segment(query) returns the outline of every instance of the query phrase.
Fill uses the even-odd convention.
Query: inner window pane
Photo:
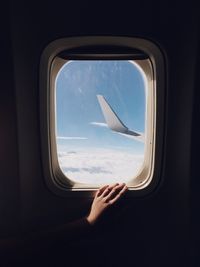
[[[71,60],[66,63],[57,74],[55,85],[56,137],[58,161],[61,169],[68,179],[79,183],[100,185],[101,184],[117,182],[128,182],[140,173],[144,161],[145,143],[145,128],[146,116],[145,112],[146,104],[146,89],[145,75],[138,65],[134,61],[124,60]],[[125,132],[123,127],[114,124],[114,131],[106,119],[105,112],[112,124],[114,115],[118,125],[120,121],[129,130]],[[133,136],[134,131],[139,136]],[[109,108],[113,111],[111,116]]]

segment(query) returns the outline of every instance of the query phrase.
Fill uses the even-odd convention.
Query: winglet
[[[138,133],[128,129],[123,123],[106,100],[102,95],[97,95],[98,100],[103,114],[106,122],[109,128],[114,131],[124,135],[128,137],[131,137],[139,141],[144,142],[144,135],[140,133]]]
[[[128,130],[128,129],[122,122],[111,107],[106,100],[102,95],[97,95],[98,100],[103,114],[106,122],[109,128],[115,131],[122,133],[126,133]]]

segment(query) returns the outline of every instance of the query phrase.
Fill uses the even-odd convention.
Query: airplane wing
[[[133,138],[138,140],[144,142],[144,138],[143,134],[132,131],[127,128],[123,123],[103,96],[101,95],[97,95],[98,100],[103,114],[106,122],[109,128],[114,131],[127,136],[129,137],[133,137]]]

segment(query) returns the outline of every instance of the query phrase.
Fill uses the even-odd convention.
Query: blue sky
[[[77,148],[102,147],[106,148],[110,147],[115,148],[127,149],[138,153],[143,152],[144,146],[142,143],[125,137],[113,132],[107,128],[98,126],[90,123],[97,122],[105,123],[96,95],[101,94],[104,96],[126,126],[135,131],[144,132],[145,112],[145,94],[143,77],[138,69],[133,64],[128,61],[71,61],[62,68],[57,77],[56,89],[57,136],[66,137],[81,137],[84,139],[57,139],[60,145],[71,147],[75,149]]]
[[[133,131],[138,131],[144,133],[145,129],[145,82],[140,70],[132,63],[126,60],[114,61],[106,60],[102,61],[98,60],[91,61],[87,60],[81,61],[76,60],[66,63],[58,74],[56,81],[56,118],[57,144],[60,162],[66,174],[75,180],[79,176],[83,178],[81,181],[85,181],[86,177],[91,177],[90,182],[99,180],[101,176],[107,177],[105,181],[112,182],[115,176],[123,182],[123,172],[128,180],[132,174],[142,163],[144,152],[144,144],[133,139],[128,138],[110,130],[109,128],[101,126],[101,123],[106,124],[97,99],[98,94],[103,95],[126,126]],[[134,162],[130,165],[130,156]],[[115,154],[115,164],[112,160]],[[135,155],[139,155],[137,160]],[[129,162],[124,160],[129,158]],[[119,168],[120,164],[124,167]],[[106,162],[102,159],[105,158]]]

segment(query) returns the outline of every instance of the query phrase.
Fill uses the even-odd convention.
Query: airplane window
[[[117,182],[125,182],[134,195],[141,194],[154,188],[158,182],[161,168],[164,124],[164,64],[163,57],[158,47],[148,40],[138,38],[103,36],[91,37],[76,37],[59,39],[54,41],[47,46],[42,54],[40,66],[40,84],[41,150],[43,163],[44,177],[50,189],[57,194],[65,196],[71,196],[75,190],[77,195],[84,194],[88,195],[101,185]]]
[[[129,60],[71,60],[64,64],[58,73],[55,82],[56,138],[58,162],[63,173],[72,181],[78,183],[98,185],[116,182],[128,182],[138,175],[144,163],[145,143],[146,99],[146,87],[147,81],[144,73],[136,62]]]

